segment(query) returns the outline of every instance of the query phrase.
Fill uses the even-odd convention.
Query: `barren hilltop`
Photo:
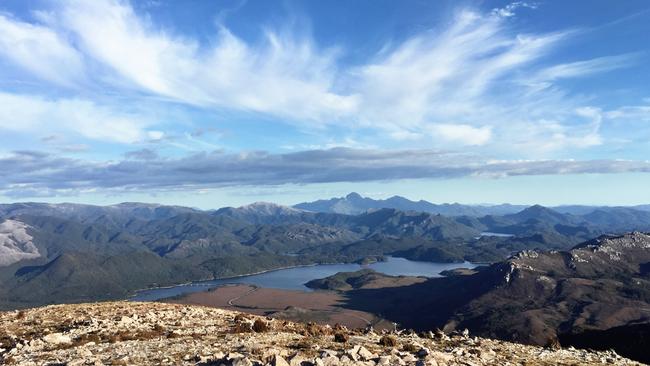
[[[290,322],[206,307],[156,303],[107,302],[91,304],[59,305],[0,313],[0,363],[11,365],[216,365],[250,366],[255,365],[295,366],[321,365],[572,365],[610,364],[623,365],[641,365],[611,351],[599,352],[584,350],[542,348],[471,336],[466,332],[449,335],[438,332],[428,332],[420,334],[405,332],[379,333],[372,330],[349,330],[344,328]]]

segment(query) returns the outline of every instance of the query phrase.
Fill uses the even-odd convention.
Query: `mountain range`
[[[353,192],[344,197],[300,203],[293,206],[294,208],[316,212],[325,212],[347,214],[359,214],[373,209],[388,208],[392,208],[404,211],[418,211],[444,215],[447,216],[482,216],[490,214],[500,215],[517,212],[525,208],[527,206],[506,204],[496,205],[465,205],[457,203],[434,204],[424,200],[412,201],[406,198],[399,196],[394,196],[384,200],[377,200],[367,197],[363,197],[357,193]]]
[[[359,213],[315,212],[302,205],[288,207],[265,202],[205,211],[186,207],[133,203],[104,206],[70,204],[18,203],[0,205],[0,309],[14,309],[54,303],[125,299],[138,289],[240,275],[290,266],[329,263],[360,262],[385,255],[423,261],[485,263],[482,267],[468,273],[421,281],[412,285],[377,289],[362,286],[365,280],[394,281],[367,273],[352,282],[343,283],[340,277],[319,284],[350,284],[348,307],[384,316],[409,328],[458,330],[466,328],[485,336],[544,345],[557,342],[588,347],[611,346],[611,333],[622,343],[618,347],[637,359],[635,352],[644,347],[650,321],[650,236],[639,231],[650,231],[650,212],[640,207],[571,207],[571,213],[536,205],[505,213],[449,215],[394,207],[366,207]],[[360,198],[352,194],[348,202]],[[627,350],[625,344],[637,345]]]
[[[442,262],[497,262],[521,250],[538,249],[567,250],[579,243],[607,233],[621,233],[632,230],[650,230],[650,212],[631,208],[599,208],[585,214],[568,214],[540,206],[531,206],[511,214],[476,216],[447,216],[428,212],[387,208],[373,208],[355,215],[327,212],[318,212],[266,203],[257,203],[237,208],[230,207],[205,211],[186,207],[133,203],[104,206],[73,204],[16,203],[0,204],[0,308],[14,308],[50,303],[124,298],[137,289],[207,279],[227,277],[294,265],[359,261],[379,255],[393,255],[415,260]]]
[[[468,216],[479,217],[489,215],[504,215],[516,213],[530,206],[527,205],[500,204],[494,205],[485,204],[473,205],[454,203],[435,204],[424,200],[415,201],[399,196],[393,196],[389,198],[376,200],[368,197],[364,197],[357,193],[353,192],[344,197],[340,197],[301,203],[294,205],[294,208],[315,212],[323,212],[347,214],[358,214],[369,210],[383,208],[392,208],[404,211],[418,211],[451,216]],[[583,215],[598,210],[635,209],[633,210],[650,212],[650,205],[641,205],[621,207],[578,205],[563,205],[549,208],[561,213],[576,215]]]

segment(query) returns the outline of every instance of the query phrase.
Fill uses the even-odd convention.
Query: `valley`
[[[234,285],[215,288],[207,291],[194,293],[177,298],[164,299],[163,302],[191,305],[198,305],[245,312],[251,314],[267,316],[277,319],[284,319],[298,322],[313,323],[334,326],[338,323],[351,329],[364,328],[371,326],[379,330],[393,328],[392,323],[371,313],[355,310],[347,309],[341,306],[345,301],[344,296],[333,292],[309,292],[258,287],[249,285]]]
[[[241,207],[201,210],[183,207],[133,203],[104,206],[61,204],[18,203],[0,205],[0,309],[11,310],[51,304],[88,302],[125,299],[170,302],[223,308],[294,321],[305,321],[334,326],[392,328],[457,332],[467,328],[476,335],[544,346],[614,347],[625,356],[648,362],[639,350],[647,346],[644,339],[650,319],[650,269],[650,237],[641,232],[650,230],[650,213],[638,207],[568,207],[563,208],[495,206],[492,213],[485,207],[455,205],[457,215],[407,210],[392,207],[372,208],[353,214],[334,212],[326,206],[283,206],[260,202]],[[636,343],[602,343],[609,331],[621,339],[636,339]],[[412,204],[399,199],[372,203],[377,205],[400,202],[405,209]],[[344,198],[348,205],[358,203],[354,194]]]

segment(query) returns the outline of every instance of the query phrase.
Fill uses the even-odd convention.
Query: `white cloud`
[[[85,69],[82,55],[73,48],[64,37],[48,27],[26,23],[11,18],[5,15],[0,14],[0,56],[5,58],[21,66],[26,70],[47,81],[70,87],[76,85],[84,80]]]
[[[38,96],[20,95],[0,92],[0,130],[21,131],[32,134],[46,135],[71,134],[87,138],[126,143],[132,143],[142,140],[145,135],[144,131],[149,122],[124,113],[116,113],[113,108],[102,106],[88,100],[76,99],[46,99]]]
[[[68,195],[86,192],[176,191],[231,187],[343,182],[389,181],[402,179],[451,178],[474,176],[502,177],[527,175],[644,172],[650,172],[650,161],[612,160],[493,160],[478,156],[430,150],[387,150],[337,148],[333,149],[304,151],[281,154],[259,151],[232,154],[223,152],[199,153],[177,158],[162,158],[152,151],[144,150],[134,151],[121,161],[96,161],[65,158],[37,152],[21,151],[0,157],[0,170],[6,174],[0,175],[0,194],[10,197],[32,197],[36,195]]]
[[[650,105],[639,105],[635,106],[623,106],[606,112],[605,115],[607,118],[615,120],[635,120],[638,122],[650,122]],[[647,100],[646,103],[650,104],[650,100]]]
[[[506,21],[519,7],[535,8],[534,3],[516,2],[487,14],[467,10],[459,11],[447,26],[418,34],[400,43],[386,46],[367,61],[354,66],[347,65],[339,58],[346,50],[321,48],[303,29],[275,30],[265,29],[260,43],[245,41],[220,24],[206,44],[158,26],[145,14],[136,14],[128,2],[113,0],[70,0],[56,4],[54,11],[41,16],[42,25],[28,24],[6,16],[0,19],[0,42],[0,54],[40,77],[60,85],[73,86],[83,80],[118,93],[129,92],[213,110],[229,110],[259,113],[309,128],[333,125],[351,130],[369,128],[396,140],[424,141],[431,137],[438,147],[461,145],[491,145],[500,148],[525,145],[530,152],[595,146],[601,143],[599,127],[585,124],[578,109],[588,104],[556,85],[557,80],[588,75],[630,65],[636,55],[609,56],[549,66],[544,61],[572,32],[519,34]],[[66,126],[87,137],[130,143],[146,137],[146,127],[156,128],[135,117],[89,101],[74,99],[54,101],[36,97],[36,111],[44,109],[59,112],[58,127]],[[48,113],[27,111],[16,114],[25,120],[25,126],[48,124]],[[102,132],[107,123],[116,127]],[[72,114],[64,119],[62,108]]]
[[[537,88],[549,87],[553,85],[553,81],[561,79],[581,77],[598,73],[606,72],[631,66],[639,58],[636,53],[613,56],[609,56],[574,62],[555,65],[542,69],[532,76],[525,78],[522,82]]]
[[[391,50],[386,50],[374,62],[355,69],[361,100],[359,114],[361,125],[384,128],[395,138],[412,138],[435,131],[450,143],[481,145],[492,142],[502,145],[510,136],[514,125],[535,125],[540,118],[556,114],[559,106],[569,111],[575,108],[564,95],[559,96],[553,91],[531,95],[527,88],[513,83],[513,75],[527,70],[548,53],[566,37],[568,33],[534,34],[512,34],[501,18],[481,15],[470,11],[463,11],[458,13],[451,26],[440,33],[425,33],[409,40]],[[456,128],[449,126],[449,121],[454,121]]]
[[[160,140],[165,136],[164,132],[160,131],[152,130],[150,131],[148,131],[147,134],[148,138],[152,140]]]
[[[448,141],[455,142],[464,145],[485,145],[491,138],[491,127],[487,126],[479,127],[473,127],[468,125],[456,124],[436,124],[431,127],[431,131],[434,136],[444,139]]]
[[[500,17],[504,18],[515,17],[517,9],[522,8],[536,9],[539,5],[536,3],[532,3],[520,1],[516,1],[509,4],[502,8],[495,8],[492,10],[492,14]]]
[[[296,38],[288,32],[265,31],[265,41],[258,45],[246,43],[222,26],[208,45],[201,46],[194,40],[180,37],[158,28],[145,18],[139,17],[127,3],[107,0],[91,1],[68,1],[59,14],[59,26],[75,34],[84,52],[114,71],[125,81],[144,91],[194,105],[255,111],[293,119],[320,121],[349,113],[356,105],[356,98],[332,92],[334,77],[337,73],[335,62],[335,52],[331,50],[319,50],[308,37]]]

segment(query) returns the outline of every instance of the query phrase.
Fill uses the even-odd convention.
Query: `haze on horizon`
[[[636,205],[650,203],[650,42],[650,3],[640,0],[613,3],[609,1],[437,1],[220,1],[6,0],[0,3],[0,182],[0,202],[32,201],[107,204],[135,201],[213,208],[265,201],[288,204],[343,196],[353,191],[375,199],[397,195],[434,202],[540,204]]]

